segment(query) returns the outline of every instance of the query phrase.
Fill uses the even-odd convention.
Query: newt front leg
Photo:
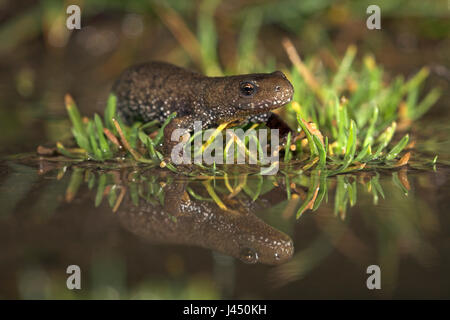
[[[185,135],[192,132],[194,128],[193,120],[191,116],[183,116],[185,117],[174,118],[164,129],[164,141],[163,152],[165,159],[176,164],[181,164],[183,160],[183,152],[184,146],[187,141]]]

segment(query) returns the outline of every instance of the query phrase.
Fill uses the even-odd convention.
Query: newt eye
[[[242,95],[247,96],[252,96],[254,94],[255,90],[255,85],[250,82],[245,82],[241,84],[240,88]]]
[[[249,264],[253,264],[257,262],[259,258],[257,252],[250,248],[244,247],[246,248],[241,249],[240,256],[241,260],[244,262]]]

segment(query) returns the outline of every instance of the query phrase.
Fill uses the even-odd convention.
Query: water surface
[[[28,158],[20,160],[3,160],[0,169],[0,239],[0,298],[148,298],[167,299],[190,298],[267,298],[284,299],[319,298],[450,298],[450,269],[449,169],[443,165],[419,171],[411,168],[382,172],[363,172],[324,179],[326,191],[315,211],[307,210],[297,219],[296,215],[303,202],[308,201],[318,172],[287,176],[230,175],[226,177],[194,178],[188,179],[159,169],[127,168],[99,170],[97,164],[79,165]],[[66,288],[66,267],[73,264],[79,265],[82,271],[82,290],[71,291]],[[381,290],[367,290],[367,266],[376,264],[381,268]]]

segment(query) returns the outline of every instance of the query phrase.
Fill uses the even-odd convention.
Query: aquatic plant
[[[214,202],[223,210],[228,211],[227,203],[239,198],[246,198],[254,202],[276,188],[286,189],[285,205],[283,210],[288,216],[295,215],[298,220],[306,210],[316,211],[324,201],[327,202],[331,190],[334,203],[334,215],[344,221],[348,207],[352,207],[356,204],[358,187],[373,196],[374,205],[378,204],[379,198],[385,198],[385,194],[379,181],[380,173],[363,173],[340,175],[331,179],[317,170],[313,170],[310,175],[298,174],[265,176],[246,173],[239,175],[226,175],[219,177],[203,177],[203,179],[193,178],[189,181],[186,189],[188,196],[194,200]],[[145,170],[137,170],[133,169],[126,171],[126,179],[122,179],[118,170],[110,170],[97,172],[89,168],[76,167],[72,170],[66,190],[65,200],[71,202],[75,197],[81,185],[85,183],[89,189],[95,191],[95,207],[99,206],[105,198],[114,213],[119,208],[127,193],[133,204],[138,207],[140,199],[153,205],[164,205],[165,187],[175,182],[173,175],[159,177]],[[403,193],[407,195],[410,188],[406,170],[392,172],[392,183]],[[66,168],[59,170],[58,179],[62,178],[66,172]],[[193,188],[188,185],[191,184],[202,188]],[[294,203],[289,207],[287,203]]]
[[[355,62],[357,51],[356,46],[349,46],[340,62],[327,50],[324,55],[314,55],[302,60],[293,43],[285,37],[281,42],[293,66],[283,69],[295,88],[293,102],[278,111],[293,128],[300,132],[299,136],[288,136],[286,147],[280,149],[280,167],[282,171],[303,172],[319,168],[325,176],[368,169],[401,167],[409,162],[414,144],[408,133],[411,124],[422,116],[439,99],[440,91],[435,87],[423,97],[422,86],[429,73],[426,66],[406,81],[402,75],[390,79],[371,55],[364,56],[361,61]],[[116,113],[116,99],[112,94],[108,100],[103,119],[98,114],[91,118],[82,118],[72,98],[67,94],[65,103],[72,123],[72,132],[78,147],[69,149],[61,143],[57,143],[57,152],[76,161],[92,160],[101,162],[113,161],[128,165],[141,164],[164,167],[172,171],[183,171],[164,160],[161,150],[163,138],[163,129],[177,114],[173,114],[164,122],[135,123],[131,126],[124,125]],[[237,45],[237,64],[222,69],[217,55],[218,37],[213,17],[219,1],[203,1],[197,15],[198,28],[196,33],[190,30],[181,13],[167,5],[153,7],[156,13],[163,24],[172,32],[191,61],[207,75],[217,75],[256,72],[273,72],[276,65],[274,58],[269,56],[262,59],[256,55],[259,29],[263,23],[264,8],[256,8],[246,13]],[[214,164],[209,166],[198,164],[184,173],[188,175],[224,175],[227,169]],[[253,156],[249,149],[250,138],[235,141],[247,157]],[[221,138],[226,125],[218,126],[212,136]],[[201,147],[203,153],[213,141],[212,137]],[[252,125],[253,129],[261,128],[265,125]],[[225,155],[231,146],[225,146]],[[436,159],[427,162],[432,165]]]
[[[293,63],[289,75],[295,88],[294,101],[283,110],[282,116],[295,125],[300,133],[295,140],[288,136],[286,147],[280,150],[284,170],[288,166],[305,171],[315,168],[321,169],[326,176],[372,168],[393,168],[400,167],[408,163],[411,154],[409,150],[412,146],[407,132],[393,144],[399,131],[407,131],[412,122],[418,119],[436,102],[440,94],[439,89],[433,89],[423,98],[419,100],[421,86],[428,74],[428,70],[424,68],[406,82],[401,75],[388,83],[383,80],[383,69],[377,65],[371,56],[366,56],[360,69],[353,66],[356,50],[353,46],[349,48],[334,72],[328,70],[315,59],[311,59],[308,65],[301,61],[291,42],[285,38],[283,43]],[[153,165],[159,165],[173,171],[178,171],[174,165],[165,161],[161,152],[161,143],[163,139],[163,129],[177,114],[172,114],[163,124],[155,120],[148,123],[136,123],[131,126],[125,126],[117,115],[115,95],[111,95],[108,100],[103,119],[96,113],[93,118],[82,118],[72,98],[66,95],[66,107],[72,123],[72,132],[78,148],[67,148],[61,143],[57,143],[57,150],[63,155],[73,159],[99,161],[132,159],[136,162]],[[191,170],[186,174],[206,174],[223,175],[224,171],[217,166],[207,166],[198,164],[196,170]],[[218,127],[211,137],[202,147],[203,152],[227,126],[223,125]],[[249,149],[249,139],[241,141],[236,137],[239,145],[247,156],[251,156]],[[265,125],[253,125],[252,128],[261,128]],[[311,68],[315,70],[313,75]]]

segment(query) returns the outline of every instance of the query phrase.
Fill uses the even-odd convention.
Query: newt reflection
[[[243,199],[228,201],[226,209],[220,208],[215,202],[203,201],[189,197],[186,191],[187,182],[174,182],[165,186],[165,193],[163,205],[150,203],[140,197],[138,206],[134,205],[128,196],[120,206],[118,214],[123,225],[132,232],[148,240],[155,242],[191,245],[208,248],[235,257],[247,263],[279,264],[285,262],[291,258],[294,250],[291,238],[280,231],[275,229],[264,222],[253,213],[251,201]]]

